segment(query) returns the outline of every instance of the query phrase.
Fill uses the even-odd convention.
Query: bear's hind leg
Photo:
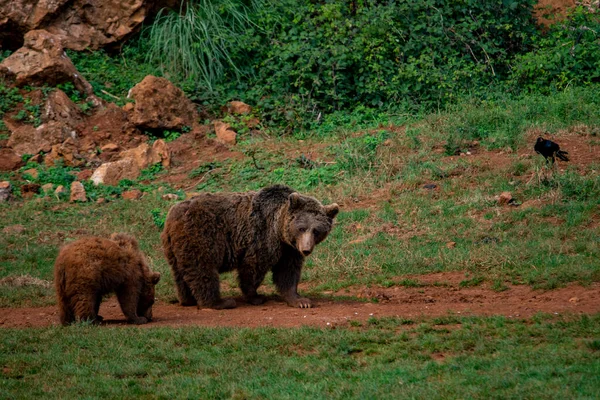
[[[59,309],[59,319],[61,324],[65,326],[75,321],[75,316],[71,307],[68,300],[64,299],[59,299],[58,305]]]
[[[127,319],[127,323],[140,324],[144,324],[148,322],[147,318],[143,317],[137,316],[137,307],[139,300],[140,288],[134,285],[126,285],[117,290],[117,296],[123,313]]]
[[[258,288],[264,280],[265,273],[260,272],[250,268],[243,267],[238,270],[238,279],[240,287],[245,299],[249,304],[256,305],[261,305],[266,301],[266,297],[257,293]]]
[[[213,272],[208,268],[204,268],[193,271],[188,270],[185,279],[187,284],[198,303],[198,305],[215,309],[229,309],[237,307],[234,299],[222,299],[220,295],[220,284],[218,272]]]
[[[72,309],[76,320],[81,321],[97,322],[97,296],[94,294],[81,294],[72,297],[71,302]]]
[[[178,271],[174,268],[172,268],[174,278],[176,285],[177,293],[180,305],[183,306],[197,306],[197,301],[188,285],[185,281],[183,274]]]

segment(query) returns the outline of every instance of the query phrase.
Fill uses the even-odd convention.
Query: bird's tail
[[[568,152],[560,150],[558,151],[557,151],[556,155],[560,160],[565,161],[569,161],[568,155],[567,157]]]

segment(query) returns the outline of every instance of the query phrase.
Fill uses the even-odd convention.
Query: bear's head
[[[297,249],[299,253],[305,257],[311,254],[315,246],[324,240],[330,232],[333,225],[333,221],[339,210],[339,206],[334,203],[330,205],[324,206],[317,200],[311,197],[294,192],[289,195],[288,200],[289,201],[284,232],[284,239],[288,244]]]
[[[159,272],[152,272],[146,268],[144,277],[143,284],[138,302],[136,314],[140,317],[146,317],[148,321],[152,320],[152,306],[155,301],[155,286],[159,281],[161,276]]]

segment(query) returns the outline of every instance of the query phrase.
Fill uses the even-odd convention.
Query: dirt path
[[[289,308],[276,298],[272,298],[262,306],[251,306],[239,300],[237,309],[219,311],[186,307],[159,302],[154,307],[154,321],[144,327],[168,326],[173,327],[188,326],[271,327],[293,327],[305,325],[327,327],[347,325],[351,320],[364,321],[372,317],[401,317],[405,318],[434,317],[452,315],[501,315],[517,318],[528,318],[539,312],[565,314],[592,314],[600,312],[600,283],[595,283],[588,287],[573,284],[566,287],[549,291],[536,291],[527,286],[514,286],[503,292],[496,292],[483,287],[468,288],[429,286],[413,288],[398,287],[350,289],[331,294],[329,298],[317,299],[315,309],[297,309]],[[40,307],[36,308],[0,308],[0,328],[44,327],[57,324],[57,307]],[[123,317],[115,298],[110,298],[102,304],[100,313],[105,319],[105,325],[124,325]],[[342,300],[332,300],[332,296],[353,296],[376,299],[377,303]]]

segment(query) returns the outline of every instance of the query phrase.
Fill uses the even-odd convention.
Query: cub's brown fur
[[[160,279],[160,273],[150,271],[136,239],[126,234],[113,234],[110,239],[91,237],[81,239],[62,247],[55,263],[54,277],[59,309],[60,322],[65,325],[77,320],[101,321],[98,311],[103,295],[116,291],[121,308],[129,323],[143,324],[151,320],[155,293],[154,287]]]
[[[219,273],[237,270],[241,290],[249,303],[257,305],[264,303],[264,297],[257,294],[257,290],[268,271],[272,271],[274,284],[288,305],[296,307],[311,307],[311,300],[298,296],[297,289],[304,260],[329,233],[339,209],[337,204],[323,206],[317,199],[299,194],[287,186],[277,185],[256,192],[238,193],[203,194],[175,205],[169,211],[161,237],[164,251],[172,270],[181,306],[198,305],[220,309],[236,307],[234,299],[221,299],[219,288]]]

